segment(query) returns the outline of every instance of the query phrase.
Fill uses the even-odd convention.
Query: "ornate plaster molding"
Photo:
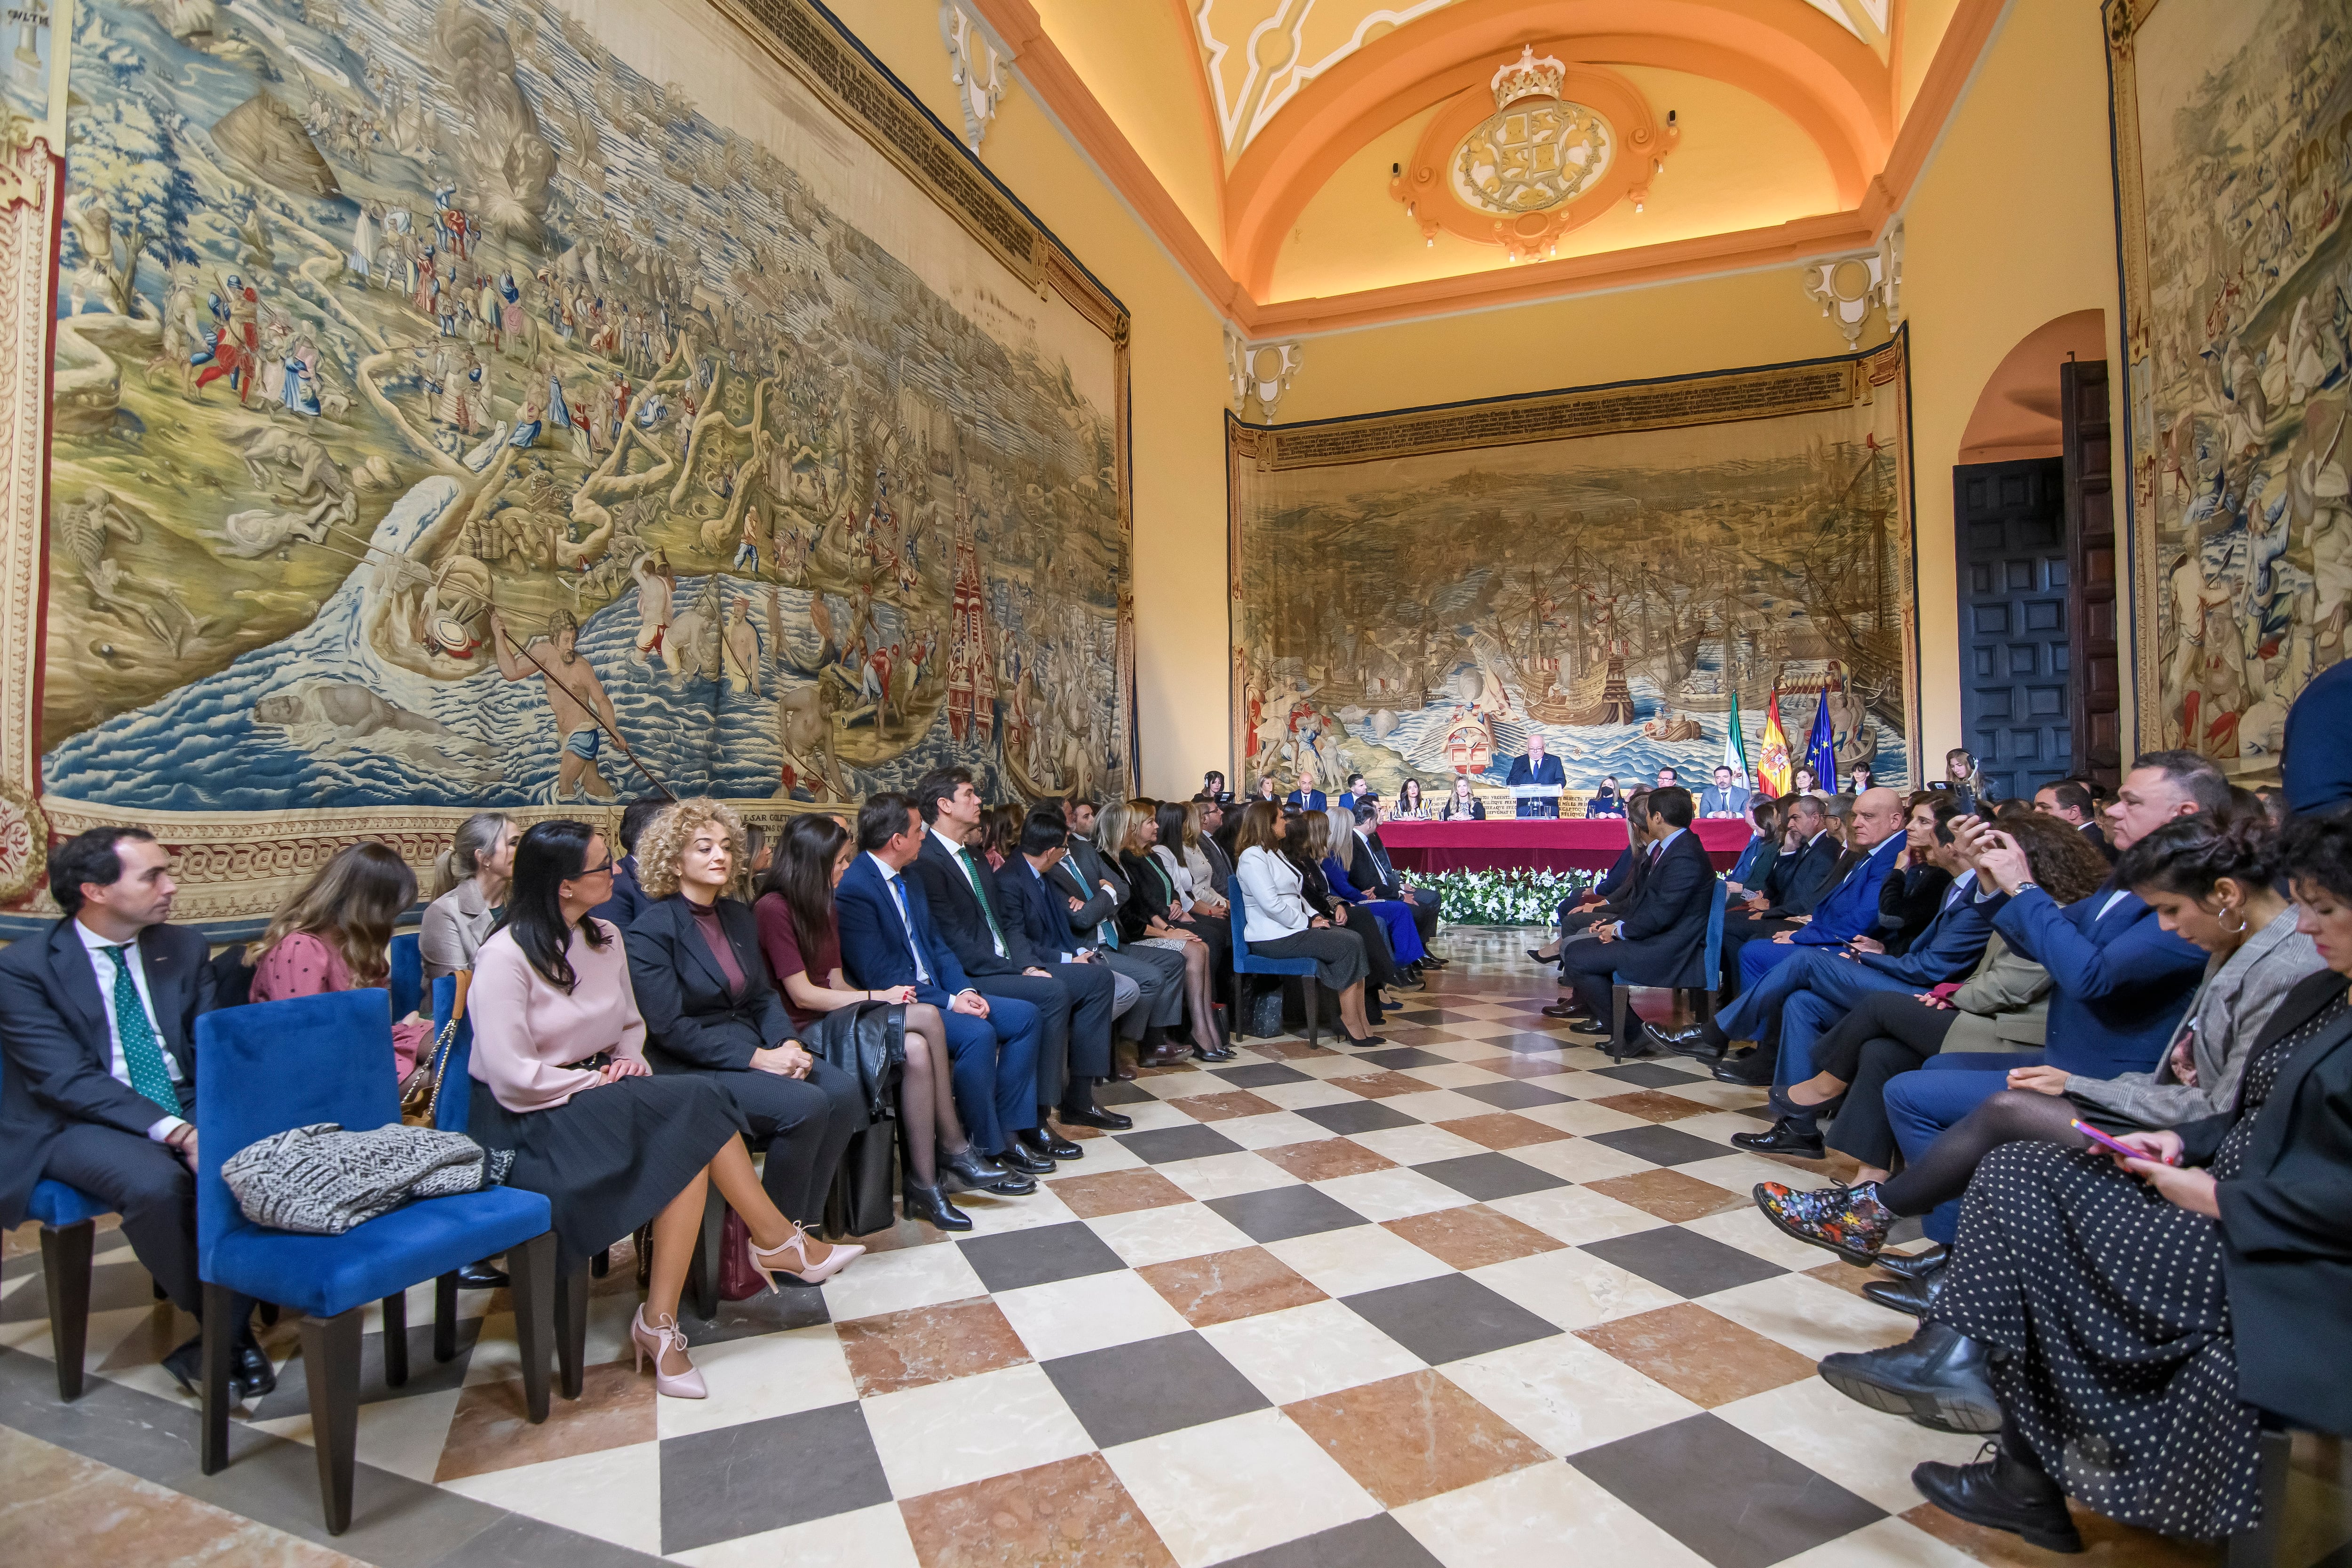
[[[940,19],[942,37],[950,60],[950,74],[963,115],[965,142],[977,156],[1007,89],[1007,71],[1015,53],[964,0],[940,0]]]
[[[1270,424],[1276,419],[1277,405],[1295,377],[1302,359],[1302,345],[1297,341],[1252,344],[1228,327],[1225,335],[1228,373],[1232,389],[1232,405],[1237,416],[1247,419],[1250,403],[1255,399],[1264,421]]]
[[[10,114],[0,127],[0,300],[5,300],[5,344],[0,344],[0,902],[12,901],[37,885],[44,873],[48,826],[39,803],[39,683],[37,672],[46,581],[47,374],[52,351],[55,246],[62,163],[32,122]]]
[[[1875,249],[1812,260],[1801,268],[1801,284],[1808,297],[1822,306],[1823,317],[1832,320],[1850,347],[1858,347],[1874,309],[1883,309],[1890,334],[1901,323],[1900,284],[1902,230],[1899,224],[1890,229]]]

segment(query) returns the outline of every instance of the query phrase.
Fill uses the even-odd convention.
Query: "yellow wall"
[[[1007,94],[982,150],[982,161],[1129,309],[1132,318],[1136,621],[1143,788],[1156,795],[1190,795],[1206,767],[1225,767],[1229,752],[1229,624],[1224,590],[1225,521],[1222,419],[1226,403],[1222,323],[1198,290],[1034,98],[1017,87]],[[958,135],[962,128],[933,0],[832,0],[835,14]]]

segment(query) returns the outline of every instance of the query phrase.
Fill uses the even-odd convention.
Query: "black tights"
[[[2051,1142],[2071,1148],[2089,1148],[2089,1141],[2070,1127],[2078,1109],[2066,1098],[2031,1090],[2005,1089],[1996,1093],[1944,1132],[1900,1173],[1881,1184],[1878,1200],[1897,1215],[1924,1215],[1943,1202],[1960,1196],[1980,1161],[1995,1147],[2014,1141]]]
[[[968,1147],[948,1085],[950,1069],[943,1019],[934,1005],[907,1004],[903,1026],[905,1061],[898,1087],[899,1110],[907,1153],[915,1182],[927,1187],[938,1184],[936,1152],[943,1150],[951,1157]]]

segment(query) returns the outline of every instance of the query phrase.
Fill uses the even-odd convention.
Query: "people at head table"
[[[1588,819],[1606,817],[1623,818],[1626,814],[1626,799],[1620,791],[1616,775],[1605,775],[1586,804],[1585,815]]]
[[[1486,816],[1486,805],[1476,796],[1470,778],[1465,774],[1456,774],[1451,794],[1439,808],[1438,816],[1441,820],[1485,820]]]
[[[1515,792],[1516,816],[1522,818],[1556,818],[1559,814],[1559,793],[1566,788],[1566,778],[1559,759],[1547,755],[1547,742],[1540,731],[1529,731],[1526,754],[1511,762],[1505,784]],[[1547,792],[1521,794],[1520,790]]]

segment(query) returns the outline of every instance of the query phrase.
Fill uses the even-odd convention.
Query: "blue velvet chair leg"
[[[452,1272],[437,1276],[435,1282],[435,1312],[433,1352],[436,1362],[444,1363],[455,1358],[457,1346],[458,1278]]]
[[[553,1325],[561,1391],[567,1399],[580,1399],[584,1386],[584,1348],[590,1276],[586,1269],[555,1279],[552,1289]]]
[[[44,1225],[40,1232],[41,1253],[59,1397],[67,1403],[78,1399],[82,1391],[94,1247],[94,1221],[86,1220],[58,1228]]]
[[[354,1308],[324,1320],[305,1314],[300,1322],[302,1350],[326,1528],[331,1535],[341,1535],[350,1525],[354,1478],[359,1374],[363,1308]]]
[[[204,1475],[216,1474],[227,1464],[229,1445],[230,1377],[236,1336],[230,1321],[235,1297],[226,1288],[208,1281],[203,1284],[203,1310],[201,1365],[200,1468]]]
[[[383,1352],[384,1379],[387,1387],[395,1388],[404,1386],[409,1372],[406,1297],[404,1292],[382,1299]]]
[[[549,1342],[554,1321],[555,1277],[554,1272],[555,1242],[552,1233],[546,1233],[509,1251],[507,1259],[529,1419],[533,1425],[545,1421],[550,1407]],[[584,1279],[579,1295],[584,1308]],[[454,1306],[449,1317],[454,1340]],[[584,1315],[581,1330],[584,1340]]]

